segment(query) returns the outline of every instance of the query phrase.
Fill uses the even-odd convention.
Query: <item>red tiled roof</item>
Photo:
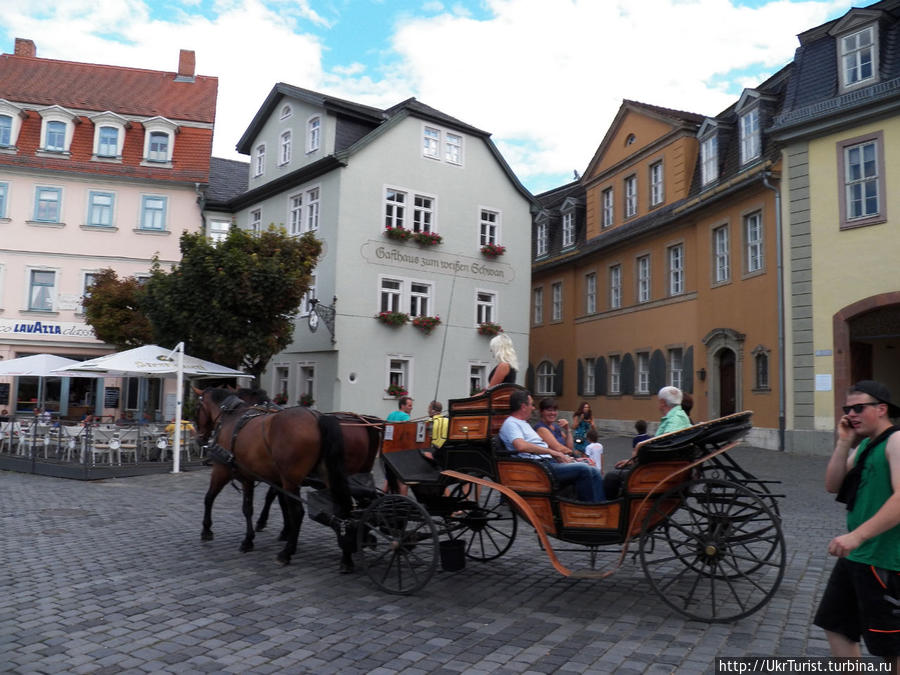
[[[218,81],[216,77],[196,76],[193,82],[175,82],[176,73],[102,65],[2,54],[0,58],[0,97],[11,101],[42,106],[55,104],[68,108],[102,111],[110,110],[123,115],[161,116],[174,120],[185,120],[209,123],[214,123]]]

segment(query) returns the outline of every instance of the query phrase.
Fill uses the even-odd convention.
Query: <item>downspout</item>
[[[778,363],[779,394],[778,413],[778,450],[785,451],[786,401],[785,403],[786,371],[785,346],[785,320],[783,264],[782,215],[780,189],[768,182],[772,172],[766,171],[763,175],[763,185],[774,192],[775,204],[776,232],[777,301]]]

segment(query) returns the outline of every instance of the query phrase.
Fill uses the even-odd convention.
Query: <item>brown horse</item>
[[[337,416],[319,415],[302,406],[268,414],[259,412],[224,389],[194,390],[199,398],[197,424],[200,440],[214,448],[213,459],[229,458],[214,463],[206,498],[201,540],[212,540],[211,509],[217,495],[228,481],[236,478],[243,486],[243,511],[246,521],[246,533],[240,547],[242,553],[253,549],[254,531],[252,526],[253,490],[256,481],[261,480],[280,488],[279,499],[285,518],[286,544],[277,559],[287,565],[296,550],[297,539],[305,510],[299,496],[299,488],[308,477],[319,478],[329,486],[338,518],[345,518],[353,507],[346,474],[370,471],[379,447],[379,434],[370,427],[359,425],[342,428]],[[342,568],[353,568],[348,548],[344,548]]]

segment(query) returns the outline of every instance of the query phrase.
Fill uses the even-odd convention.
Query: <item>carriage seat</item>
[[[645,440],[637,446],[637,465],[660,461],[665,461],[681,459],[687,460],[696,458],[744,435],[752,428],[752,410],[738,413],[715,419]]]
[[[424,456],[418,447],[413,449],[384,452],[382,456],[384,461],[400,480],[407,484],[424,484],[439,483],[441,479],[440,472],[435,463]]]

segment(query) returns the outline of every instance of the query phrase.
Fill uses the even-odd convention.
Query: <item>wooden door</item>
[[[718,356],[719,374],[719,416],[724,416],[732,414],[736,412],[736,384],[735,361],[735,354],[732,350],[725,348],[720,351]]]

